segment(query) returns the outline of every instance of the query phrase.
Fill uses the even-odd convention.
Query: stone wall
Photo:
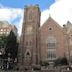
[[[72,71],[62,70],[47,70],[35,71],[22,71],[10,70],[0,70],[0,72],[72,72]]]
[[[43,70],[41,71],[39,72],[72,72],[72,71],[62,70]]]

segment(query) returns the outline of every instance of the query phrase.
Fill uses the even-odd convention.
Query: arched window
[[[50,36],[48,38],[48,44],[47,42],[48,48],[49,49],[54,49],[56,44],[56,39],[54,37]]]
[[[31,57],[31,53],[29,49],[27,49],[25,53],[25,57]]]
[[[47,56],[48,60],[52,60],[56,59],[56,51],[52,51],[48,50]]]
[[[47,42],[48,51],[47,56],[48,60],[52,60],[56,59],[56,38],[52,36],[49,36]]]

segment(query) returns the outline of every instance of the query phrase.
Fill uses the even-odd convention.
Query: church
[[[32,5],[30,6],[26,6],[24,9],[24,17],[22,27],[22,31],[21,35],[19,48],[18,51],[18,62],[19,68],[23,69],[28,68],[28,69],[32,67],[32,66],[39,65],[40,65],[41,60],[42,61],[45,61],[49,63],[51,63],[55,60],[59,58],[66,57],[67,57],[68,60],[71,60],[72,52],[72,25],[68,20],[67,24],[63,25],[63,27],[62,27],[51,17],[49,17],[45,23],[41,26],[40,27],[40,22],[41,14],[40,9],[37,5],[33,6]]]

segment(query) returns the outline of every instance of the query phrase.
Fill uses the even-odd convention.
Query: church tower
[[[40,10],[38,6],[38,5],[34,6],[26,6],[24,10],[24,16],[22,28],[22,32],[21,37],[19,49],[19,55],[18,53],[19,57],[18,55],[19,59],[18,57],[19,61],[18,60],[20,68],[22,66],[23,69],[28,69],[32,67],[34,65],[38,65],[40,61],[40,49],[39,51],[40,47],[39,44],[40,46],[39,42],[40,44],[39,40],[40,42],[39,38],[39,34],[40,20]]]

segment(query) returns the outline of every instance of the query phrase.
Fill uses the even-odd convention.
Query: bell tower
[[[40,10],[38,6],[37,5],[35,6],[26,6],[24,10],[24,16],[22,28],[22,32],[20,42],[19,51],[19,55],[18,53],[19,57],[18,55],[19,59],[18,57],[19,61],[19,65],[23,67],[23,69],[27,68],[28,69],[32,67],[34,65],[35,65],[39,64],[40,58],[40,52],[39,48],[40,50],[39,42],[40,44],[39,40],[40,42],[39,38],[39,34],[40,20]]]

